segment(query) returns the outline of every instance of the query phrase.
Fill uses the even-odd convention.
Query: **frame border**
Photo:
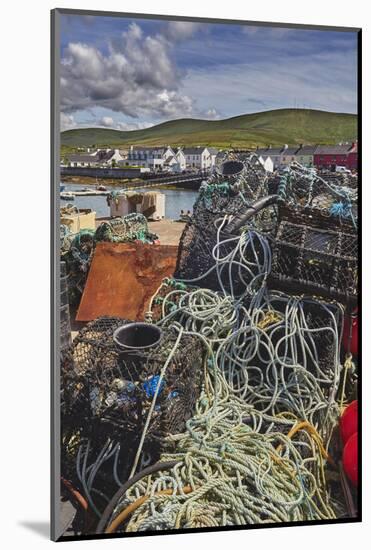
[[[51,504],[51,521],[50,532],[52,540],[60,542],[150,536],[186,534],[225,531],[233,531],[315,525],[327,525],[357,523],[362,522],[362,366],[362,318],[361,305],[362,283],[362,150],[362,27],[340,27],[324,25],[268,22],[234,19],[226,19],[141,13],[107,11],[61,8],[56,8],[51,11],[51,99],[50,103],[51,135],[51,209],[50,213],[51,229],[51,376],[51,488],[50,492]],[[337,519],[250,525],[159,531],[150,531],[134,533],[95,534],[76,536],[62,536],[59,523],[60,503],[60,319],[60,268],[59,215],[60,199],[58,191],[59,184],[60,144],[60,19],[60,15],[88,15],[92,16],[209,23],[297,29],[326,31],[353,32],[357,33],[357,112],[358,148],[358,241],[359,245],[358,262],[359,271],[358,292],[358,322],[359,344],[358,369],[358,399],[360,406],[358,414],[359,427],[358,452],[359,480],[357,509],[358,513],[357,518],[341,518]]]

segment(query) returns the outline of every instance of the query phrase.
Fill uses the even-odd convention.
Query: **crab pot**
[[[77,305],[79,302],[84,288],[95,246],[94,239],[94,231],[87,229],[83,229],[73,236],[68,249],[63,251],[61,257],[66,264],[66,271],[68,275],[68,296],[70,305]]]
[[[301,225],[307,225],[320,229],[341,230],[347,233],[356,233],[358,220],[358,199],[354,191],[358,185],[354,185],[356,178],[350,177],[340,174],[324,174],[322,180],[315,175],[309,186],[307,174],[294,173],[289,175],[288,179],[280,178],[277,188],[281,190],[283,200],[280,205],[280,220],[284,220]],[[350,193],[349,200],[345,198],[344,192],[347,188]],[[323,180],[329,184],[324,184]]]
[[[193,209],[193,215],[185,227],[180,240],[175,277],[185,281],[198,280],[197,285],[214,290],[220,290],[220,284],[214,266],[213,250],[217,242],[218,229],[222,220],[225,216],[236,217],[246,212],[247,208],[268,195],[268,185],[265,171],[259,162],[256,162],[248,156],[234,154],[231,158],[222,163],[217,170],[201,187]],[[249,226],[263,233],[270,233],[276,229],[276,214],[271,208],[265,208],[254,215],[249,221]],[[240,279],[237,266],[232,266],[233,287],[239,294],[246,285]],[[220,256],[224,256],[233,251],[237,242],[222,244],[219,249]],[[223,287],[228,289],[229,279],[229,274],[226,266],[221,275]],[[239,236],[237,231],[234,235],[221,233],[221,240],[227,240],[234,236]]]
[[[240,194],[235,195],[232,191],[221,193],[221,187],[216,185],[202,194],[197,199],[194,209],[194,213],[191,219],[187,224],[181,236],[175,273],[175,278],[181,279],[186,282],[196,280],[198,285],[216,291],[220,290],[220,281],[214,268],[216,261],[213,256],[215,247],[218,241],[218,228],[224,215],[236,216],[246,211],[246,203]],[[220,243],[218,249],[219,257],[225,257],[231,253],[237,245],[239,233],[230,234],[222,230],[220,234]],[[271,209],[266,209],[254,217],[251,224],[253,228],[261,230],[268,227],[272,223],[268,219],[271,214]],[[246,286],[246,282],[241,281],[238,264],[231,266],[231,276],[234,292],[238,294],[242,292]],[[230,290],[230,279],[229,268],[226,264],[221,273],[221,278],[224,289]],[[249,259],[252,263],[256,259],[253,250]],[[240,257],[238,252],[234,259],[238,261]],[[257,253],[259,258],[259,247],[257,247]],[[233,237],[237,240],[230,241]]]
[[[273,247],[272,268],[270,279],[270,288],[277,288],[286,291],[307,293],[327,297],[346,303],[351,303],[357,299],[358,274],[357,259],[358,250],[357,245],[357,235],[326,229],[319,229],[282,220],[279,225]]]
[[[158,393],[146,436],[143,452],[150,455],[152,462],[159,458],[165,436],[183,432],[185,423],[193,414],[196,400],[200,394],[204,351],[199,338],[189,335],[182,335],[179,345],[173,349],[179,333],[175,330],[167,329],[160,330],[157,326],[144,323],[132,323],[116,317],[101,317],[87,324],[75,338],[63,365],[61,385],[62,393],[62,446],[68,455],[67,443],[63,442],[69,440],[69,434],[78,434],[78,439],[90,441],[91,452],[97,454],[108,439],[121,444],[120,470],[124,478],[131,466],[157,387]],[[172,357],[161,380],[160,374],[171,351]],[[75,448],[66,464],[76,461],[77,453]]]
[[[213,255],[214,248],[217,244],[217,229],[212,225],[202,230],[196,225],[189,224],[185,229],[182,236],[178,253],[177,268],[175,272],[175,278],[183,279],[186,282],[199,278],[197,285],[216,291],[220,291],[223,287],[227,292],[231,293],[231,281],[234,295],[242,294],[249,282],[249,277],[245,276],[245,281],[241,280],[239,267],[237,263],[239,260],[243,262],[247,259],[253,263],[256,259],[251,249],[251,255],[248,248],[244,260],[238,252],[234,257],[235,264],[229,265],[226,263],[224,267],[219,271],[220,279],[215,268],[216,261]],[[231,254],[237,246],[240,235],[228,234],[221,231],[220,236],[220,243],[218,249],[219,256],[223,258]],[[258,246],[256,252],[258,258],[263,255]]]
[[[96,242],[113,242],[118,243],[131,242],[137,239],[141,239],[145,242],[152,242],[156,240],[157,236],[149,232],[148,223],[146,217],[140,213],[130,213],[121,217],[117,217],[99,225],[94,236]],[[111,199],[112,202],[115,199]]]
[[[291,362],[306,365],[306,369],[319,381],[323,378],[322,372],[331,380],[333,379],[340,351],[339,341],[335,334],[340,336],[344,320],[343,308],[336,302],[306,297],[301,297],[300,302],[300,313],[298,317],[300,330],[293,335],[296,345],[288,350],[288,357]],[[285,318],[287,304],[287,300],[282,298],[285,294],[273,292],[269,294],[272,307],[282,317],[279,325],[273,323],[264,329],[271,339],[274,349],[280,343],[290,329],[287,323],[291,322]],[[259,351],[259,357],[253,359],[262,369],[266,369],[272,357],[263,346]],[[325,392],[328,385],[321,382],[321,389]],[[305,342],[304,348],[300,336],[302,336]],[[259,374],[255,380],[259,384]],[[246,301],[246,308],[250,303]],[[251,384],[255,384],[252,379]]]

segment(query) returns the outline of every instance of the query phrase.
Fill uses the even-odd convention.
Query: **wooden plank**
[[[132,320],[143,320],[150,299],[160,285],[163,278],[173,275],[175,269],[178,247],[170,245],[154,245],[139,243],[104,243],[97,244],[84,291],[76,317],[76,321],[89,321],[103,315],[116,316]]]

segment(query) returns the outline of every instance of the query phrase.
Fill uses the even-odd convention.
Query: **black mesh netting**
[[[280,219],[286,219],[293,222],[306,224],[323,229],[327,228],[331,229],[340,228],[347,232],[356,232],[358,217],[358,192],[352,176],[329,173],[319,175],[315,169],[308,169],[294,163],[281,175],[277,190],[282,200],[280,206]]]
[[[324,230],[285,221],[281,221],[278,228],[273,248],[272,269],[270,277],[271,286],[294,292],[305,292],[323,295],[342,301],[353,300],[357,298],[358,280],[358,250],[357,235],[353,233],[349,234],[339,231]]]
[[[247,206],[268,194],[267,179],[266,172],[254,155],[230,155],[224,157],[217,170],[207,181],[202,184],[193,209],[193,214],[183,232],[180,242],[175,277],[186,280],[196,279],[205,274],[215,265],[213,250],[217,242],[218,228],[225,216],[233,216],[245,211]],[[276,219],[276,213],[274,208],[266,208],[257,214],[252,221],[252,227],[266,233],[274,230]],[[221,289],[215,270],[202,278],[201,286],[216,290]],[[218,251],[219,257],[225,257],[236,247],[236,242],[229,242],[220,246]],[[236,269],[234,269],[233,278],[239,286],[243,285],[240,280]],[[225,273],[225,283],[229,278],[229,274]],[[222,241],[228,238],[221,233]]]
[[[78,303],[84,289],[95,247],[94,231],[89,229],[82,229],[76,235],[65,233],[62,240],[62,231],[61,234],[61,241],[63,244],[61,247],[61,259],[66,265],[68,283],[69,303],[73,305]]]
[[[134,360],[124,355],[113,339],[114,330],[128,322],[118,318],[102,317],[90,323],[80,331],[62,362],[61,376],[62,452],[62,463],[66,477],[74,478],[75,463],[81,441],[90,440],[97,453],[108,439],[121,443],[121,455],[125,457],[121,466],[121,472],[131,467],[159,379],[160,372],[176,341],[177,331],[164,329],[162,338],[156,346],[140,353]],[[159,392],[146,436],[144,451],[148,451],[153,458],[159,455],[163,438],[170,434],[179,433],[184,430],[186,420],[191,416],[200,391],[203,359],[203,350],[199,339],[189,335],[183,335],[168,366],[160,386]]]
[[[127,242],[136,240],[151,243],[157,239],[157,235],[149,232],[147,219],[142,213],[132,213],[125,216],[112,219],[112,220],[101,223],[96,230],[95,235],[95,241],[98,242],[102,241],[107,242]]]

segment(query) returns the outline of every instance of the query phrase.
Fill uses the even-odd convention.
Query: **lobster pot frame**
[[[206,229],[201,230],[200,226],[191,224],[184,231],[181,239],[177,262],[177,266],[174,277],[198,286],[225,293],[237,297],[247,293],[250,294],[259,288],[266,278],[266,273],[261,268],[266,258],[266,249],[267,241],[260,233],[253,231],[247,231],[244,236],[220,232],[219,243],[217,237],[217,224],[212,231],[210,226]]]
[[[327,209],[314,208],[310,206],[303,206],[297,203],[296,205],[279,202],[278,217],[280,221],[285,221],[300,225],[305,225],[322,230],[343,231],[347,233],[354,234],[356,233],[356,228],[351,219],[343,218],[331,215]]]
[[[63,248],[61,248],[61,260],[66,263],[66,267],[68,279],[69,301],[71,305],[75,305],[79,303],[82,293],[84,289],[95,247],[94,235],[94,231],[87,229],[83,229],[75,235],[67,234],[63,241]]]
[[[169,435],[182,432],[188,419],[192,416],[195,404],[200,392],[203,358],[203,350],[199,339],[188,335],[183,335],[160,383],[159,374],[174,346],[178,332],[166,328],[158,345],[140,353],[135,362],[125,357],[113,338],[115,330],[128,322],[118,318],[102,317],[92,322],[82,329],[74,341],[62,365],[61,396],[62,426],[62,449],[66,454],[62,464],[71,464],[76,458],[77,446],[71,451],[71,437],[77,441],[90,440],[92,451],[98,452],[108,439],[120,443],[122,456],[121,471],[126,472],[131,466],[157,386],[161,384],[146,436],[144,449],[154,461],[161,451],[163,439]]]
[[[321,171],[320,176],[326,181],[336,186],[344,187],[348,187],[352,189],[357,189],[358,185],[358,174],[351,174],[338,172],[326,171]]]
[[[358,197],[357,188],[352,180],[351,186],[346,185],[347,179],[335,177],[329,174],[324,174],[323,177],[319,176],[314,169],[307,169],[294,163],[282,174],[278,188],[278,193],[281,199],[279,211],[279,219],[301,224],[305,224],[322,229],[342,230],[348,233],[356,232],[358,219]]]
[[[109,242],[126,242],[136,240],[141,240],[145,242],[152,242],[157,239],[156,235],[149,232],[147,219],[143,214],[137,213],[132,213],[125,216],[115,218],[107,222],[104,222],[97,227],[95,234],[95,241],[98,242],[102,241]]]
[[[213,255],[214,248],[217,244],[217,232],[225,216],[234,216],[245,211],[246,207],[261,198],[267,196],[268,192],[266,173],[258,161],[257,166],[250,155],[244,160],[234,160],[234,155],[226,156],[228,160],[221,164],[225,172],[236,170],[236,175],[215,173],[208,181],[203,183],[193,209],[193,214],[182,234],[180,241],[175,277],[186,280],[194,280],[203,287],[215,290],[220,290],[220,284],[215,270],[209,274],[204,275],[215,266],[215,259]],[[276,209],[267,208],[256,214],[251,224],[255,228],[265,233],[275,230],[276,218]],[[232,252],[237,242],[229,242],[220,245],[218,252],[219,257],[225,257]],[[233,278],[238,288],[243,289],[246,283],[241,281],[238,272],[234,270]],[[221,234],[221,241],[230,239],[232,235],[225,235]],[[229,274],[225,273],[225,279],[229,278]]]
[[[274,242],[270,283],[272,287],[293,292],[302,292],[316,294],[338,300],[342,302],[355,301],[357,297],[358,277],[358,262],[357,257],[358,251],[356,234],[319,229],[285,221],[280,222]]]
[[[216,170],[208,180],[208,182],[221,182],[225,181],[226,177],[235,184],[243,192],[246,199],[252,201],[256,200],[267,193],[267,184],[268,174],[255,153],[251,153],[244,151],[232,151],[225,151],[217,160],[216,165]],[[235,172],[239,164],[241,170],[234,174],[229,173],[230,171]]]

